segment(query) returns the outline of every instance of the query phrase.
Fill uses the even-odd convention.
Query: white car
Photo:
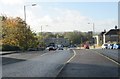
[[[113,45],[115,44],[108,44],[107,48],[109,49],[113,49]]]
[[[113,47],[113,49],[120,49],[120,44],[114,44]]]
[[[58,45],[57,48],[59,50],[63,50],[63,45]]]
[[[104,44],[100,47],[102,47],[102,49],[107,49],[108,48],[108,44],[104,43],[106,44]]]

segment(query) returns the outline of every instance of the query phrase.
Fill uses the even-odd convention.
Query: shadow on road
[[[10,64],[19,62],[23,61],[27,61],[23,59],[18,59],[5,57],[2,57],[2,65]]]

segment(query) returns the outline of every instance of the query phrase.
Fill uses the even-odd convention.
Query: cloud
[[[26,0],[0,0],[0,4],[1,3],[8,5],[14,5],[21,4]]]
[[[45,31],[53,31],[55,32],[60,31],[58,32],[63,31],[71,31],[75,30],[79,29],[77,30],[83,30],[81,31],[86,30],[90,29],[88,27],[87,29],[83,27],[86,25],[83,25],[90,21],[88,17],[81,15],[81,13],[79,11],[66,9],[56,9],[58,10],[52,9],[51,12],[53,13],[44,14],[46,15],[42,16],[40,14],[33,17],[31,16],[33,15],[29,15],[32,20],[30,21],[29,19],[29,24],[33,25],[30,27],[34,29],[32,30],[36,30],[37,32],[41,30],[40,26],[42,25],[43,26],[48,25],[48,27],[46,27],[42,30]],[[40,11],[43,12],[45,11]]]
[[[107,19],[103,20],[95,21],[95,30],[101,32],[99,31],[103,31],[105,28],[106,30],[115,29],[113,28],[117,25],[118,27],[118,23],[117,19]]]
[[[104,30],[104,29],[108,30],[112,28],[114,28],[115,24],[118,24],[117,20],[113,19],[96,20],[90,20],[93,19],[81,14],[81,12],[75,10],[63,9],[52,9],[50,13],[42,15],[42,17],[39,13],[39,15],[35,15],[35,16],[30,18],[35,19],[34,21],[32,20],[28,22],[32,25],[31,27],[32,29],[38,32],[40,32],[41,28],[40,29],[41,24],[43,27],[43,31],[58,32],[71,31],[76,30],[88,32],[86,31],[92,31],[93,29],[92,25],[88,25],[88,22],[94,22],[95,24],[95,30],[96,32],[100,32]],[[44,10],[42,10],[40,11],[44,13]],[[48,27],[45,26],[48,25]]]
[[[115,28],[113,27],[118,24],[117,21],[118,20],[113,19],[97,20],[90,20],[93,18],[90,18],[87,16],[83,14],[79,11],[71,9],[56,8],[54,7],[55,8],[50,8],[46,10],[46,8],[37,5],[37,6],[32,7],[28,6],[26,10],[27,18],[27,23],[31,26],[32,30],[37,31],[35,32],[40,32],[41,30],[41,26],[40,28],[41,24],[43,27],[43,31],[58,32],[58,31],[60,32],[77,30],[82,31],[92,31],[92,27],[91,26],[93,25],[88,25],[88,22],[94,22],[95,24],[95,31],[99,31],[99,32],[104,30],[105,29]],[[9,10],[2,11],[5,12],[6,12],[6,14],[14,17],[19,16],[24,19],[24,16],[23,7],[19,6],[20,7],[14,7],[17,9],[15,10],[16,9],[12,10],[14,9],[7,11]],[[22,3],[24,2],[20,2],[24,0],[14,0],[17,2],[12,1],[14,3],[9,3],[10,1],[11,0],[4,0],[4,1],[4,3],[7,2],[6,4],[14,5]],[[47,27],[45,26],[48,25]],[[3,0],[0,0],[2,1],[3,1]],[[14,12],[15,11],[17,12]]]

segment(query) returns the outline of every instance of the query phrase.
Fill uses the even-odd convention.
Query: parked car
[[[113,49],[113,45],[115,44],[108,44],[107,48],[109,49]]]
[[[58,47],[58,50],[63,50],[63,47]]]
[[[57,48],[59,50],[63,50],[63,45],[58,45]]]
[[[107,49],[108,48],[108,44],[104,43],[106,44],[104,44],[100,47],[102,47],[102,49]]]
[[[114,44],[113,47],[113,49],[120,49],[120,44]]]

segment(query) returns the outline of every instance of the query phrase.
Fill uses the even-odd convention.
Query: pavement
[[[59,79],[59,77],[64,77],[69,78],[71,77],[73,78],[90,79],[88,78],[93,79],[100,79],[98,78],[103,79],[118,79],[118,74],[119,76],[118,69],[119,71],[118,65],[110,60],[109,60],[102,56],[98,54],[94,51],[93,51],[90,49],[82,49],[80,50],[75,50],[76,54],[76,55],[71,61],[66,64],[66,65],[61,71],[58,76],[58,78]],[[113,78],[110,78],[111,77]]]
[[[0,55],[4,55],[9,54],[18,53],[22,51],[0,51]]]

